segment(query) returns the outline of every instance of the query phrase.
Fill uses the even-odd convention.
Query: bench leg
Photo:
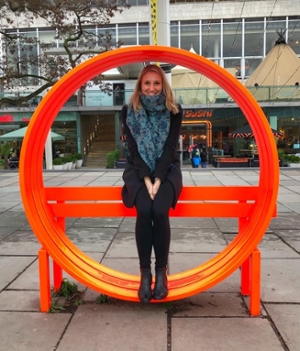
[[[63,279],[63,272],[61,267],[54,261],[53,262],[53,280],[54,280],[53,284],[54,292],[57,292],[61,287],[61,286]],[[65,218],[60,217],[56,219],[59,225],[65,233],[65,229],[66,225],[65,226],[66,221]]]
[[[260,284],[261,276],[261,256],[260,251],[256,248],[252,253],[248,259],[244,262],[241,268],[241,295],[250,295],[250,313],[252,316],[256,316],[260,315],[260,294],[261,282]]]
[[[250,258],[249,258],[242,264],[241,269],[241,294],[244,295],[249,295],[250,293]]]
[[[48,312],[51,306],[51,302],[50,281],[49,260],[49,256],[45,248],[41,248],[38,253],[39,267],[39,271],[40,293],[40,308],[41,312]]]
[[[256,248],[253,252],[251,256],[251,281],[250,302],[250,312],[251,316],[256,316],[260,315],[260,300],[261,278],[261,255],[260,251]]]

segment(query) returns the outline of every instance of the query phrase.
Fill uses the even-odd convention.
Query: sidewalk
[[[300,169],[285,168],[281,170],[277,218],[272,219],[268,230],[259,246],[262,254],[261,313],[259,317],[251,318],[247,306],[248,300],[240,295],[240,273],[236,272],[224,281],[205,292],[187,299],[170,303],[145,305],[114,300],[99,305],[99,294],[77,283],[82,295],[82,303],[78,307],[55,313],[39,313],[38,265],[37,254],[40,246],[28,224],[20,198],[18,172],[0,171],[0,351],[148,351],[300,351]],[[78,248],[94,259],[112,268],[133,274],[139,274],[138,263],[134,234],[134,218],[104,219],[83,218],[67,220],[67,234]],[[171,218],[172,234],[170,261],[171,274],[197,266],[220,252],[237,233],[237,224],[235,219],[192,218]],[[184,185],[248,185],[258,184],[259,169],[193,169],[183,168]],[[45,186],[77,186],[122,185],[122,170],[88,170],[84,169],[66,172],[44,171]],[[65,274],[71,283],[73,278]]]

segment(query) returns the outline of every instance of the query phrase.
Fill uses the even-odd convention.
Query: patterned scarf
[[[166,99],[164,94],[152,96],[141,95],[140,99],[143,109],[140,109],[136,112],[134,112],[132,106],[128,106],[127,117],[127,124],[131,133],[137,144],[138,150],[143,160],[149,167],[152,173],[154,171],[157,160],[162,154],[165,143],[167,139],[170,127],[170,113],[167,109],[165,103]]]

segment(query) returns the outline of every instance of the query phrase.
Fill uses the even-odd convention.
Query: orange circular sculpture
[[[20,163],[20,187],[24,208],[30,224],[37,238],[53,259],[60,267],[78,281],[95,290],[113,297],[134,301],[138,301],[137,291],[139,283],[139,277],[114,270],[98,263],[79,250],[68,238],[55,220],[46,200],[43,178],[42,160],[46,139],[53,122],[63,105],[74,92],[95,76],[115,67],[138,62],[166,62],[174,64],[178,64],[203,74],[217,83],[235,100],[247,118],[255,136],[260,157],[259,197],[252,215],[248,218],[247,223],[236,237],[224,250],[204,264],[187,271],[168,276],[170,291],[166,300],[173,300],[193,295],[207,289],[223,280],[240,267],[253,251],[263,236],[270,222],[277,197],[279,178],[279,170],[277,152],[273,137],[267,119],[256,101],[246,88],[233,76],[215,63],[195,54],[180,49],[161,46],[138,46],[109,51],[86,61],[72,70],[56,83],[43,99],[37,108],[30,122],[23,142]]]

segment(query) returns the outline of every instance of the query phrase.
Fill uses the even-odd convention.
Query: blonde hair
[[[138,77],[133,94],[132,95],[129,100],[129,104],[133,106],[135,112],[143,107],[140,102],[141,88],[141,82],[145,74],[149,72],[154,72],[160,75],[162,79],[162,91],[166,98],[166,106],[169,111],[175,114],[179,112],[178,106],[175,100],[172,89],[164,72],[158,65],[151,64],[144,67],[141,71]]]

